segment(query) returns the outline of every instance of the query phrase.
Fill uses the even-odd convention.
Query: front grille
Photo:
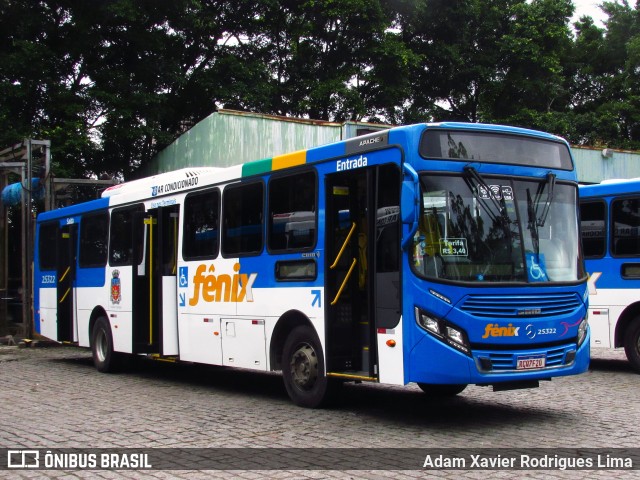
[[[474,352],[474,356],[481,371],[497,373],[511,371],[516,371],[518,357],[534,355],[545,355],[546,359],[545,369],[552,368],[556,368],[573,363],[574,355],[566,355],[571,352],[575,352],[575,345],[569,345],[567,346],[550,348],[546,350],[540,350],[524,352],[511,353],[505,352]]]
[[[469,295],[460,306],[461,310],[475,317],[486,318],[531,318],[567,314],[571,313],[582,306],[579,296],[575,293],[566,293],[556,294],[550,293],[548,294],[506,295]]]

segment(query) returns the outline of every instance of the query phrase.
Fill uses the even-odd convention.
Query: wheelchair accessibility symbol
[[[539,265],[532,260],[532,262],[531,266],[529,270],[531,278],[534,280],[539,280],[543,278],[544,274],[543,270],[541,269]]]
[[[528,277],[530,281],[548,281],[546,270],[546,266],[542,255],[537,256],[532,254],[527,254]]]
[[[187,288],[188,286],[188,267],[180,267],[179,270],[179,287],[182,288]]]

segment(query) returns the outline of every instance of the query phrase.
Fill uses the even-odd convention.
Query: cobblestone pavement
[[[632,371],[622,352],[593,351],[590,371],[584,375],[545,382],[537,389],[496,392],[472,385],[453,400],[430,400],[415,386],[346,385],[337,406],[322,410],[300,409],[289,401],[279,375],[192,365],[171,364],[141,360],[130,370],[117,374],[101,374],[93,368],[89,351],[73,347],[30,348],[0,347],[0,448],[169,448],[262,447],[371,448],[561,448],[640,447],[640,376]],[[0,478],[276,478],[281,479],[376,478],[640,478],[640,471],[480,471],[476,470],[340,471],[153,471],[52,471],[0,470]]]

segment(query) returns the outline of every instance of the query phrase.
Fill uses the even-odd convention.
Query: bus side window
[[[314,172],[305,172],[305,173],[273,179],[269,184],[268,248],[272,251],[285,250],[299,250],[313,247],[315,240],[316,224],[317,220],[315,204],[316,200],[316,180]]]
[[[95,267],[104,267],[107,262],[107,244],[109,224],[109,217],[107,211],[101,213],[84,215],[81,220],[80,233],[79,266],[84,268]]]
[[[585,202],[580,204],[581,230],[582,244],[585,258],[598,258],[604,256],[606,249],[606,204],[601,201],[596,202]]]
[[[187,195],[185,202],[183,224],[183,256],[185,260],[191,259],[214,258],[218,255],[219,245],[220,193],[218,189]]]
[[[109,264],[112,266],[121,266],[134,264],[133,253],[133,229],[134,213],[137,211],[143,211],[144,207],[140,205],[132,208],[128,207],[114,210],[111,215],[110,233]],[[136,265],[140,263],[141,259],[137,259]],[[138,238],[143,238],[140,234]]]
[[[262,251],[263,241],[263,204],[264,200],[262,183],[255,183],[235,185],[227,187],[224,192],[223,207],[223,231],[222,252],[227,256],[231,256],[251,254],[257,254]]]
[[[612,254],[618,256],[635,256],[640,255],[640,202],[638,198],[626,198],[616,200],[612,202],[612,221],[613,225],[612,238]]]
[[[40,225],[40,230],[38,250],[38,257],[40,269],[41,271],[48,270],[55,270],[57,267],[57,260],[56,256],[57,252],[57,245],[59,228],[57,223],[48,223]]]

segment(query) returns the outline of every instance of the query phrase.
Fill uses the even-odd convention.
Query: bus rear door
[[[134,245],[143,248],[142,263],[134,267],[133,318],[133,339],[134,353],[154,353],[164,355],[178,355],[177,326],[177,269],[178,205],[158,208],[136,214],[135,222],[143,225],[143,229],[134,229],[134,232],[143,232],[143,238],[134,238]]]

